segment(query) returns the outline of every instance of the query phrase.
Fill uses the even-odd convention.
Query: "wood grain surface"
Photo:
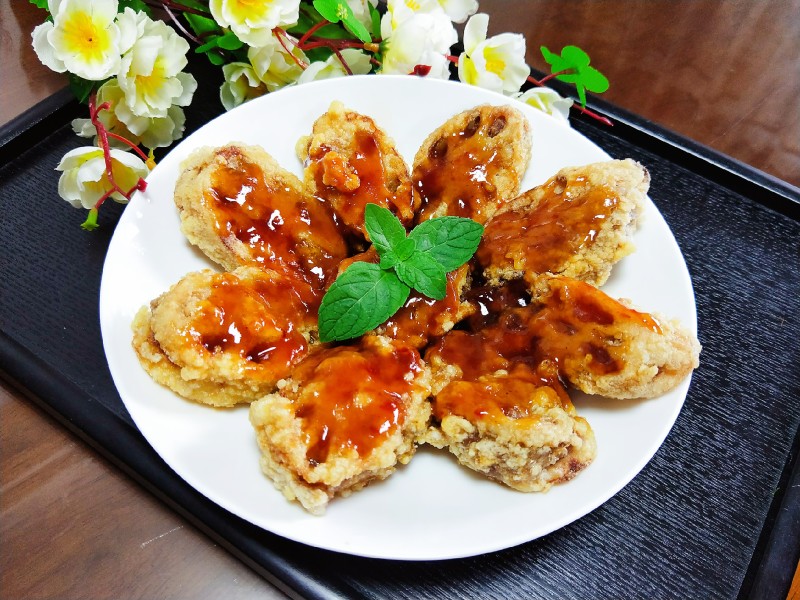
[[[582,46],[613,83],[605,99],[800,187],[800,0],[759,2],[704,0],[483,0],[481,8],[490,15],[490,34],[512,31],[526,35],[529,61],[536,68],[546,68],[537,49],[541,44],[557,50],[570,43]],[[0,598],[271,598],[281,594],[129,480],[18,393],[6,386],[0,387]],[[5,123],[65,84],[65,79],[41,66],[30,48],[30,32],[43,18],[43,13],[23,0],[0,2],[0,124]],[[800,600],[800,574],[798,570],[788,598]]]

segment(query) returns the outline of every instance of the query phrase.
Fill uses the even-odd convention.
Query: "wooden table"
[[[542,0],[483,0],[481,8],[490,15],[490,34],[513,30],[526,35],[529,62],[538,69],[546,68],[537,47],[544,45],[557,50],[570,43],[583,47],[612,82],[607,100],[800,187],[800,18],[800,0],[749,2],[720,2],[716,0]],[[281,598],[280,593],[157,501],[13,389],[0,386],[0,598]],[[43,18],[43,13],[22,0],[0,4],[2,56],[0,63],[0,125],[7,122],[64,85],[64,78],[41,66],[30,48],[30,32]],[[788,598],[800,600],[800,568]]]

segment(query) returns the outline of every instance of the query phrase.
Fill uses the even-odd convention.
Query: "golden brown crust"
[[[294,292],[295,282],[287,282],[281,274],[252,267],[242,267],[231,273],[222,274],[207,270],[188,274],[166,292],[138,312],[133,323],[133,346],[142,365],[155,380],[185,398],[216,407],[226,407],[249,402],[273,390],[277,381],[287,376],[292,365],[305,355],[316,325],[313,319],[305,315],[289,324],[290,306],[297,310],[304,307],[302,298]],[[238,340],[219,340],[218,324],[203,322],[210,312],[214,312],[214,322],[224,318],[225,326],[239,328],[234,333]],[[228,302],[215,291],[222,285],[227,289],[236,288],[236,293]],[[259,348],[275,348],[274,352],[266,356],[255,356]],[[274,294],[274,302],[267,297]]]
[[[415,222],[446,215],[468,217],[485,224],[504,202],[518,194],[521,182],[530,160],[531,146],[531,133],[527,118],[511,106],[481,105],[455,115],[430,134],[417,152],[413,162],[412,179],[422,198],[422,205]]]
[[[217,148],[204,147],[195,151],[184,161],[175,189],[175,202],[180,214],[182,231],[189,241],[226,270],[249,265],[284,271],[291,270],[302,273],[309,280],[330,275],[349,251],[342,235],[337,228],[329,208],[311,195],[300,180],[282,167],[261,147],[236,143],[231,143]],[[316,270],[324,271],[323,276],[314,275]]]
[[[375,203],[390,209],[404,225],[410,226],[420,199],[413,191],[407,165],[397,150],[393,141],[371,118],[346,108],[342,103],[334,101],[327,112],[315,120],[311,135],[301,139],[296,146],[299,158],[305,163],[304,180],[311,192],[328,201],[344,226],[361,238],[368,238],[364,225],[364,210],[367,203]]]
[[[609,277],[613,264],[633,251],[632,236],[643,208],[650,179],[649,172],[636,161],[625,159],[562,169],[544,184],[527,191],[501,208],[487,225],[486,232],[476,255],[489,284],[498,285],[503,281],[524,278],[531,286],[540,275],[560,275],[589,282],[596,286],[602,285]]]
[[[426,430],[430,415],[430,406],[427,400],[430,390],[430,373],[414,350],[398,347],[386,338],[370,336],[355,346],[331,348],[311,357],[297,369],[301,380],[293,378],[281,382],[278,391],[251,404],[250,417],[262,452],[261,465],[263,471],[288,500],[296,500],[312,514],[322,514],[331,498],[348,495],[374,481],[384,479],[394,472],[398,463],[405,464],[411,459]],[[397,351],[418,366],[398,378],[385,379],[385,371],[394,369]],[[388,397],[390,393],[396,411],[396,425],[390,425],[383,415]],[[324,440],[316,435],[316,427],[321,427],[325,434]],[[345,394],[334,401],[331,394]]]

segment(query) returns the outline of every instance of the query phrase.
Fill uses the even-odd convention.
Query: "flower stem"
[[[150,159],[139,147],[129,140],[119,135],[112,132],[106,131],[107,136],[115,139],[127,145],[133,150],[146,162]]]

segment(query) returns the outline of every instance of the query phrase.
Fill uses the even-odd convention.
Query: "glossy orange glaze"
[[[463,130],[443,135],[430,146],[428,153],[414,168],[412,175],[413,183],[421,198],[421,206],[416,218],[417,223],[437,215],[443,206],[447,208],[444,214],[470,218],[482,224],[486,222],[489,216],[485,212],[486,205],[498,201],[494,181],[499,168],[496,151],[491,139],[505,127],[505,116],[499,116],[490,121],[491,112],[484,108],[467,122]]]
[[[200,305],[189,325],[183,333],[187,343],[198,343],[213,355],[234,354],[247,361],[245,368],[250,377],[268,379],[278,379],[288,376],[292,367],[308,353],[307,341],[297,327],[308,326],[319,295],[306,286],[285,278],[270,278],[241,280],[231,273],[221,273],[213,276],[209,295]]]
[[[355,450],[363,458],[402,427],[406,417],[405,398],[414,388],[413,380],[423,367],[419,353],[405,345],[384,349],[377,347],[373,340],[366,338],[355,346],[342,346],[325,349],[313,353],[296,367],[292,376],[299,385],[299,394],[294,400],[296,417],[301,419],[309,463],[315,465],[326,461],[330,455],[337,456],[350,449]]]
[[[475,286],[465,293],[465,299],[474,309],[472,313],[466,320],[469,330],[474,331],[485,327],[497,321],[502,311],[509,308],[522,307],[527,306],[530,302],[530,294],[527,288],[527,284],[521,279],[505,282],[502,286]]]
[[[558,175],[528,194],[541,195],[533,208],[509,211],[495,216],[487,225],[480,245],[476,253],[477,260],[484,268],[488,266],[522,269],[529,273],[558,272],[562,266],[582,248],[593,243],[604,222],[618,206],[620,199],[611,189],[604,186],[589,186],[583,176],[562,177]]]
[[[474,381],[483,375],[492,373],[499,369],[507,370],[516,363],[524,363],[534,368],[543,363],[552,363],[562,375],[570,371],[571,364],[579,364],[599,375],[619,372],[624,366],[625,348],[616,341],[625,337],[621,329],[627,325],[642,326],[660,334],[660,326],[652,316],[628,308],[589,284],[564,278],[551,279],[551,291],[528,307],[506,309],[499,316],[497,321],[472,333],[454,331],[445,336],[425,354],[428,361],[438,354],[446,363],[457,365],[463,372],[463,379]]]
[[[211,187],[206,197],[215,218],[215,225],[218,235],[223,239],[232,234],[248,247],[254,262],[259,266],[273,268],[282,272],[293,271],[322,286],[327,279],[334,275],[340,261],[348,255],[348,248],[328,205],[312,196],[296,192],[287,187],[274,187],[274,181],[266,181],[262,168],[251,162],[236,147],[226,147],[220,151],[228,161],[227,165],[220,165],[212,175]]]
[[[523,364],[516,364],[508,374],[482,376],[476,381],[455,381],[446,386],[434,399],[433,408],[434,416],[440,420],[449,415],[461,416],[471,421],[508,419],[521,420],[527,425],[536,420],[543,409],[558,407],[573,411],[572,405],[568,395],[553,369],[542,363],[535,370]]]
[[[316,181],[317,194],[329,202],[344,225],[365,237],[364,223],[365,207],[369,202],[391,209],[405,225],[410,224],[413,214],[411,185],[390,185],[390,175],[386,170],[382,153],[375,133],[365,130],[357,130],[354,136],[354,152],[349,155],[327,146],[316,147],[310,152],[308,168]]]
[[[405,304],[389,319],[382,326],[381,333],[387,336],[416,348],[421,348],[427,345],[430,339],[442,335],[455,323],[459,312],[462,306],[461,293],[466,281],[469,266],[465,265],[460,268],[447,274],[446,296],[441,300],[434,300],[413,290]]]

